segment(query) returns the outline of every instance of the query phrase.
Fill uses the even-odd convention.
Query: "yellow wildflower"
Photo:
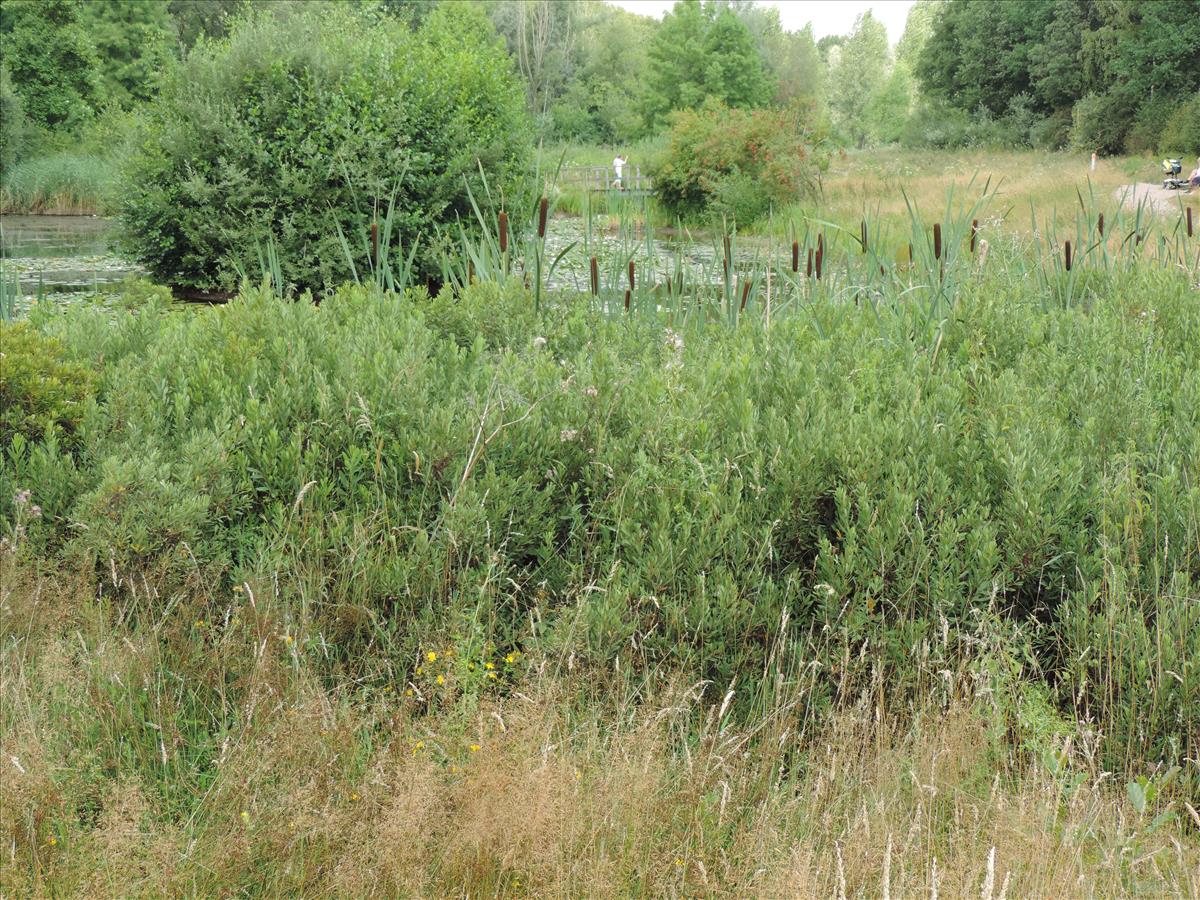
[[[488,679],[492,680],[496,680],[497,676],[495,672],[488,672],[487,675]]]
[[[470,753],[474,753],[481,749],[481,745],[477,744],[471,744],[469,747]]]
[[[248,823],[249,819],[249,815],[248,811],[244,810],[240,814],[241,819],[244,823]]]
[[[290,635],[285,635],[284,639],[284,643],[290,646],[294,641],[293,637]]]
[[[419,740],[414,743],[412,752],[415,754],[424,748],[424,741]]]
[[[489,670],[490,671],[495,669],[495,664],[491,662],[487,662],[485,665],[485,669]]]
[[[349,799],[353,802],[357,802],[359,799],[359,794],[356,792],[352,792]]]
[[[442,685],[445,683],[445,679],[443,675],[439,674],[436,678],[437,685]]]
[[[516,656],[514,653],[508,653],[505,658],[506,663],[511,664],[515,662]]]
[[[424,670],[422,666],[418,666],[416,669],[416,674],[419,675],[423,674]]]
[[[427,652],[426,657],[429,662],[433,662],[437,660],[438,656],[436,652],[431,650]]]
[[[409,688],[405,690],[405,696],[407,697],[411,697],[413,696],[413,692],[411,688]]]
[[[55,835],[51,834],[47,839],[47,844],[52,847],[57,845],[57,839]]]

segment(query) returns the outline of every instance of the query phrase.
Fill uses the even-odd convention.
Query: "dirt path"
[[[1147,183],[1138,183],[1117,188],[1113,196],[1127,208],[1135,208],[1142,203],[1158,213],[1178,213],[1181,203],[1188,204],[1194,202],[1199,195],[1194,189],[1190,194],[1184,191],[1164,189],[1161,184]]]

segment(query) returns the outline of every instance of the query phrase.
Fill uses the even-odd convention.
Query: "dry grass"
[[[6,562],[0,598],[3,805],[0,874],[9,896],[303,895],[308,896],[521,896],[940,897],[1200,896],[1200,824],[1180,796],[1165,796],[1139,815],[1125,798],[1124,779],[1098,770],[1086,728],[1052,740],[1058,773],[1017,748],[1025,738],[1003,726],[1002,698],[963,679],[913,712],[892,712],[879,685],[816,716],[796,683],[749,726],[730,725],[699,688],[681,680],[656,679],[616,701],[581,700],[610,680],[601,673],[554,674],[556,660],[533,661],[511,689],[484,701],[448,694],[427,711],[393,695],[326,686],[278,635],[286,633],[283,602],[265,595],[232,613],[249,620],[191,657],[175,651],[172,630],[207,598],[175,598],[177,613],[148,621],[130,608],[95,601],[99,587],[84,580],[33,574]],[[218,698],[233,710],[228,731],[211,733],[185,714],[191,694]],[[146,738],[128,704],[150,720],[159,758],[142,758],[135,747]],[[188,744],[205,746],[194,781],[181,774]]]

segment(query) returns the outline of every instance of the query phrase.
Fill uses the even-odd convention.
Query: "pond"
[[[112,249],[113,221],[104,218],[83,216],[2,215],[0,219],[0,248],[6,280],[16,276],[21,295],[34,295],[52,293],[90,291],[101,285],[122,281],[128,276],[140,274],[140,268],[115,254]]]

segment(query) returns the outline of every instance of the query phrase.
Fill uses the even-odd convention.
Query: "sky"
[[[797,31],[811,21],[814,27],[814,35],[817,39],[829,35],[845,34],[850,31],[857,16],[869,9],[886,26],[890,42],[894,45],[902,34],[908,13],[915,0],[758,0],[758,4],[779,8],[781,23],[785,31]],[[612,4],[634,12],[659,18],[674,6],[673,0],[607,0]]]

